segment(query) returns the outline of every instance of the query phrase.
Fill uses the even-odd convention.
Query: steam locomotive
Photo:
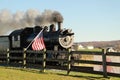
[[[56,26],[53,24],[52,24],[48,27],[46,26],[44,27],[36,26],[32,28],[28,27],[26,28],[13,31],[9,36],[10,40],[10,48],[13,49],[22,49],[27,47],[30,43],[37,35],[42,29],[43,28],[44,28],[43,33],[44,42],[46,46],[46,49],[49,50],[53,50],[55,49],[60,50],[67,49],[71,47],[73,43],[73,39],[74,39],[73,37],[74,33],[72,33],[70,29],[62,29],[61,27],[61,23],[58,23],[58,30],[56,30]],[[29,49],[32,49],[30,45]],[[49,31],[48,29],[49,28]]]
[[[62,29],[62,28],[61,24],[63,23],[58,22],[57,28],[56,30],[56,25],[52,24],[49,26],[42,27],[40,26],[31,27],[27,27],[23,29],[19,29],[12,32],[10,35],[6,36],[0,36],[0,51],[6,50],[8,48],[12,50],[23,50],[23,48],[26,48],[42,29],[43,29],[43,37],[45,45],[47,50],[65,50],[71,47],[73,43],[74,37],[74,32],[73,34],[72,30],[68,29]],[[22,54],[14,54],[11,56],[22,56]],[[54,54],[48,53],[46,53],[50,56],[49,57]],[[27,49],[32,50],[32,46],[31,46]],[[34,56],[36,55],[32,55],[30,56]]]

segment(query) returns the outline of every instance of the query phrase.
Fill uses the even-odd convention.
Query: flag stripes
[[[32,49],[35,50],[41,50],[45,48],[45,46],[43,36],[43,32],[40,32],[34,40],[32,45]]]

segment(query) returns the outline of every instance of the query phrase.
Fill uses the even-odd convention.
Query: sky
[[[4,9],[8,9],[9,10],[13,13],[14,13],[17,11],[26,11],[29,9],[36,9],[40,11],[41,12],[48,9],[58,11],[61,13],[64,18],[63,25],[64,28],[70,28],[75,34],[74,38],[75,37],[74,41],[77,42],[95,41],[107,41],[116,40],[120,40],[120,4],[120,0],[10,0],[0,0],[0,11]]]

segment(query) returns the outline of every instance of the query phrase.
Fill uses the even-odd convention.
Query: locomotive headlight
[[[67,35],[69,36],[60,36],[59,39],[59,43],[62,47],[67,48],[71,47],[73,43],[74,36],[73,35],[71,36]]]

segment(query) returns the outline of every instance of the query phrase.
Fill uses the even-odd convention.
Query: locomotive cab
[[[21,49],[26,48],[29,43],[26,41],[27,37],[32,33],[33,33],[33,29],[29,27],[23,29],[19,29],[14,31],[9,35],[10,39],[10,49]]]

